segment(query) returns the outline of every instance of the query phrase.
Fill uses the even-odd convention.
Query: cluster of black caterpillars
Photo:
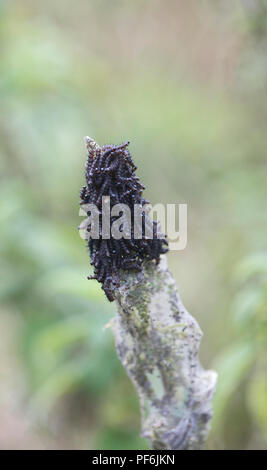
[[[114,301],[114,287],[120,286],[120,270],[130,270],[141,271],[143,261],[148,260],[154,260],[158,265],[160,255],[168,251],[166,236],[157,237],[158,222],[150,220],[153,236],[149,239],[145,238],[144,225],[142,220],[142,239],[135,239],[133,229],[134,205],[139,203],[142,207],[149,202],[142,197],[143,187],[135,173],[136,169],[128,149],[129,142],[116,146],[112,145],[98,146],[91,139],[87,138],[88,158],[86,165],[86,184],[80,192],[81,204],[94,204],[100,212],[99,239],[88,239],[88,245],[91,259],[91,263],[94,267],[94,276],[89,276],[88,279],[95,279],[99,281],[109,301]],[[110,196],[110,208],[119,203],[127,204],[131,211],[132,222],[131,234],[129,239],[124,238],[118,239],[111,237],[107,239],[102,238],[101,222],[102,206],[102,196]],[[110,217],[111,224],[117,218]]]

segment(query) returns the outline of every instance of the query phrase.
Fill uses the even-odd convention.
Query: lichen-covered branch
[[[144,263],[142,272],[137,273],[121,271],[120,286],[115,292],[117,313],[111,324],[119,357],[136,388],[140,399],[142,415],[142,435],[149,440],[152,449],[189,449],[201,449],[205,443],[209,430],[212,413],[212,398],[215,390],[217,375],[214,371],[205,371],[198,361],[198,352],[202,333],[197,322],[187,311],[181,301],[173,278],[167,267],[166,257],[162,255],[160,265],[148,261]]]

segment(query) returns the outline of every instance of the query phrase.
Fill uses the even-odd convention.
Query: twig
[[[119,357],[138,392],[142,413],[142,436],[147,438],[152,448],[173,450],[192,449],[201,449],[204,445],[209,431],[212,414],[212,398],[215,390],[217,375],[215,371],[205,371],[199,363],[198,352],[202,333],[197,322],[186,310],[181,301],[173,278],[168,269],[165,255],[157,267],[152,261],[144,263],[143,271],[137,274],[121,271],[121,285],[115,292],[117,308],[117,313],[111,324]]]

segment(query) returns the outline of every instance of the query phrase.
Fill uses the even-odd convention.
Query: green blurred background
[[[266,210],[267,26],[267,2],[253,0],[133,0],[15,1],[0,1],[0,100],[0,182],[1,257],[0,270],[0,448],[141,449],[148,445],[139,437],[140,423],[139,407],[135,392],[116,356],[111,332],[104,328],[114,314],[114,305],[107,302],[98,284],[85,280],[91,269],[86,248],[77,231],[79,198],[86,156],[82,136],[89,135],[101,143],[120,143],[129,139],[140,178],[147,188],[145,195],[152,202],[188,203],[188,245],[184,251],[169,253],[168,259],[186,306],[199,322],[204,333],[201,349],[201,360],[204,366],[216,368],[219,373],[219,384],[214,402],[215,414],[208,444],[208,449],[263,449],[267,447],[267,284]]]

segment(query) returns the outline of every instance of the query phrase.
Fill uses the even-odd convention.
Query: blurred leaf
[[[260,274],[267,280],[267,254],[265,251],[246,257],[242,262],[238,264],[235,270],[235,278],[237,282],[241,283],[245,282],[250,279],[254,276]]]
[[[251,380],[248,387],[247,396],[248,403],[250,412],[252,415],[257,425],[262,431],[266,442],[267,442],[267,380],[265,371],[261,371],[260,373],[253,375],[253,380]]]
[[[223,414],[226,412],[227,406],[232,396],[248,372],[254,361],[257,356],[257,352],[251,343],[238,343],[225,351],[221,356],[217,358],[212,367],[217,371],[219,375],[217,388],[214,400],[214,414],[213,425],[216,426],[222,425]]]
[[[260,321],[256,317],[257,313],[263,302],[265,297],[263,290],[258,288],[259,289],[245,289],[239,293],[236,299],[234,306],[233,305],[234,318],[237,323],[239,327],[248,327],[249,322],[254,321]]]

